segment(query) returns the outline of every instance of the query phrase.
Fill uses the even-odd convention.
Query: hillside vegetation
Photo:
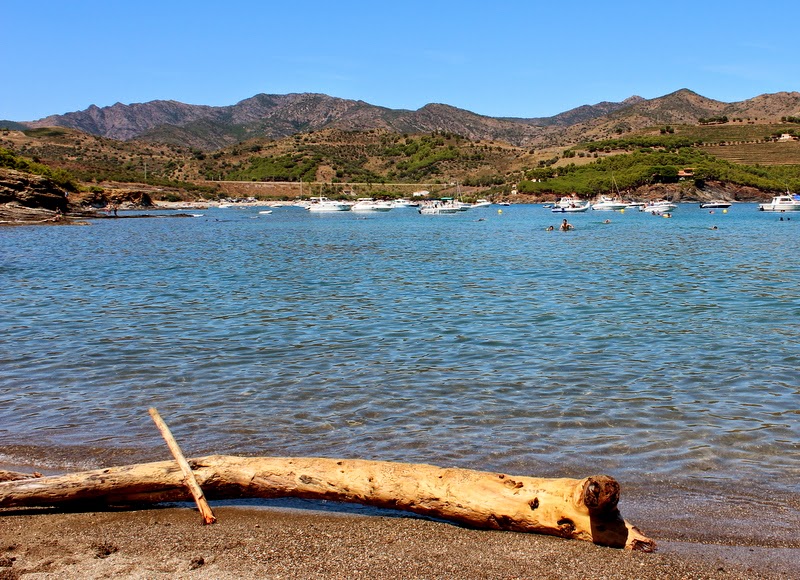
[[[674,148],[642,148],[632,153],[621,153],[600,158],[590,164],[583,165],[569,164],[556,168],[543,168],[526,172],[526,179],[517,186],[520,192],[534,194],[547,194],[566,195],[572,193],[590,197],[600,192],[631,192],[639,188],[656,184],[681,184],[685,188],[703,188],[707,182],[723,182],[742,187],[754,188],[766,192],[800,188],[800,165],[766,167],[738,164],[715,156],[700,148],[694,147]],[[688,174],[682,177],[681,172]]]
[[[195,160],[195,154],[190,150],[173,146],[126,142],[89,135],[73,129],[55,128],[41,128],[22,131],[3,130],[0,134],[0,146],[17,159],[15,169],[43,175],[70,191],[77,190],[82,182],[84,188],[104,182],[141,183],[168,188],[176,188],[190,192],[210,194],[211,188],[182,179],[187,175],[182,170]]]
[[[92,186],[113,182],[142,183],[154,188],[181,188],[185,197],[222,197],[228,184],[288,183],[315,184],[331,196],[355,189],[361,194],[389,195],[393,184],[414,184],[439,191],[457,182],[477,195],[507,197],[513,189],[537,199],[573,193],[588,197],[621,191],[634,198],[656,185],[668,185],[677,193],[691,197],[711,182],[758,190],[762,196],[785,189],[800,190],[800,140],[777,140],[779,136],[800,134],[800,93],[780,93],[731,104],[719,103],[684,90],[656,99],[633,98],[621,103],[607,103],[579,108],[548,119],[492,119],[443,105],[429,105],[412,114],[319,95],[258,96],[223,110],[191,106],[165,101],[84,111],[52,119],[58,121],[114,120],[130,139],[123,141],[56,126],[0,132],[0,145],[32,166],[45,166],[65,180]],[[174,144],[151,142],[133,131],[143,115],[149,115],[147,139],[169,135]],[[296,195],[301,188],[262,188],[257,195]],[[435,130],[399,132],[398,127],[439,127]],[[268,130],[289,135],[277,138],[253,136]],[[508,136],[508,140],[474,138],[482,133]],[[177,114],[181,123],[167,128],[162,121]],[[233,143],[208,150],[209,143]],[[308,128],[328,124],[322,131]],[[371,123],[383,126],[358,129]],[[202,148],[188,145],[202,141]]]
[[[19,155],[7,149],[0,147],[0,167],[41,176],[46,177],[56,185],[67,191],[78,191],[78,183],[74,176],[65,170],[51,167],[45,164],[36,162]]]
[[[210,180],[219,175],[223,179],[241,181],[326,181],[333,183],[436,183],[458,180],[471,182],[506,183],[506,176],[520,159],[528,155],[525,150],[504,144],[473,142],[453,134],[439,133],[420,135],[401,135],[384,131],[373,130],[366,132],[327,131],[295,136],[291,139],[276,141],[260,141],[216,152],[199,164],[198,173]]]

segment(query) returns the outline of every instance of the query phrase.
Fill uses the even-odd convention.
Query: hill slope
[[[683,89],[674,93],[654,99],[632,97],[620,103],[605,102],[579,107],[548,118],[497,118],[485,116],[444,104],[429,104],[415,111],[380,107],[364,102],[311,93],[278,95],[260,94],[230,106],[214,107],[161,100],[125,105],[120,103],[104,108],[92,106],[83,111],[51,116],[23,124],[31,128],[54,126],[73,128],[95,135],[121,140],[137,139],[191,146],[205,150],[212,150],[257,137],[277,138],[328,128],[356,131],[383,129],[400,133],[449,132],[474,140],[501,140],[519,146],[565,145],[585,138],[601,138],[658,124],[696,123],[700,118],[724,115],[776,120],[782,116],[800,114],[800,93],[781,93],[765,95],[737,103],[721,103]]]

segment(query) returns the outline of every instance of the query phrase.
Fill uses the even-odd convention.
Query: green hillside
[[[9,150],[0,147],[0,167],[2,167],[26,173],[30,173],[46,177],[60,187],[68,191],[78,191],[78,184],[74,176],[62,169],[49,167],[48,165],[31,160],[16,154]]]
[[[455,179],[501,183],[506,182],[506,176],[515,169],[515,161],[528,154],[525,150],[502,144],[473,142],[453,134],[441,133],[411,135],[372,130],[364,132],[325,131],[300,135],[277,141],[257,140],[216,152],[206,157],[198,168],[198,173],[209,179],[219,176],[226,180],[241,181],[329,181],[333,183],[431,182],[450,181]]]
[[[281,139],[255,139],[211,152],[160,144],[121,141],[88,135],[72,129],[41,129],[5,133],[0,143],[15,160],[5,165],[36,164],[75,183],[130,182],[183,189],[187,196],[217,196],[218,190],[199,183],[209,181],[264,182],[300,182],[326,184],[333,193],[347,188],[344,184],[362,183],[364,193],[386,191],[384,184],[447,184],[458,181],[477,195],[507,194],[516,186],[519,193],[541,196],[575,193],[589,197],[618,190],[629,191],[659,184],[674,184],[688,191],[711,180],[771,192],[789,188],[800,192],[800,141],[775,142],[774,137],[793,130],[793,124],[758,125],[743,123],[721,125],[665,126],[628,133],[614,139],[578,143],[568,148],[533,149],[517,147],[497,141],[472,141],[451,133],[399,134],[384,130],[353,131],[329,130],[300,134]],[[689,177],[678,173],[690,168]]]
[[[560,195],[575,193],[586,196],[615,191],[615,186],[622,191],[655,184],[685,183],[687,187],[701,187],[708,181],[719,181],[766,191],[775,191],[787,189],[800,190],[800,165],[764,165],[737,163],[713,154],[705,148],[692,143],[690,138],[678,135],[662,136],[638,136],[615,140],[583,144],[564,153],[568,158],[580,152],[595,154],[599,151],[604,153],[591,163],[583,164],[570,163],[556,167],[543,167],[525,172],[526,179],[517,187],[520,192],[535,194],[553,193]],[[686,179],[678,174],[686,169],[692,175]]]

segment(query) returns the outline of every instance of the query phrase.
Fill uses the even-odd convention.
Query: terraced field
[[[800,141],[791,141],[787,142],[774,142],[723,144],[704,146],[704,150],[718,157],[737,163],[752,165],[800,165]]]

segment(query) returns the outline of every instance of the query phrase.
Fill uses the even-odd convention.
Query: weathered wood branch
[[[477,528],[539,533],[585,540],[607,546],[652,551],[656,543],[621,518],[618,508],[619,486],[614,479],[602,475],[579,479],[548,479],[416,464],[343,459],[309,458],[251,458],[216,455],[189,460],[197,481],[209,499],[248,497],[274,498],[285,497],[334,500],[409,511]],[[174,461],[167,461],[103,469],[65,475],[0,483],[0,507],[29,506],[63,506],[89,501],[112,505],[128,504],[136,502],[185,501],[192,499],[183,484],[183,474]]]
[[[150,408],[149,413],[161,433],[184,475],[184,482],[192,495],[205,524],[211,524],[215,522],[216,518],[213,513],[205,498],[202,490],[197,482],[191,469],[180,447],[168,427],[155,408]]]

